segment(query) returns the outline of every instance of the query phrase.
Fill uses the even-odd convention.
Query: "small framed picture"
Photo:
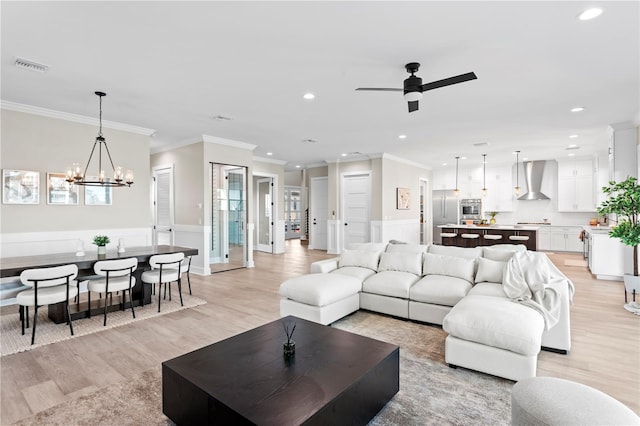
[[[63,173],[47,173],[47,204],[58,205],[79,205],[79,191],[77,185],[73,185],[66,181],[66,175]]]
[[[40,173],[35,171],[13,170],[3,170],[3,204],[39,204],[39,195]]]
[[[410,189],[406,188],[397,188],[397,209],[400,210],[406,210],[410,209],[410,197],[411,199]]]
[[[112,205],[112,188],[109,186],[85,186],[85,205]],[[96,181],[99,179],[96,177],[87,177],[86,180],[91,181]]]

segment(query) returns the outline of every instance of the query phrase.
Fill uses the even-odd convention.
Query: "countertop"
[[[610,226],[595,226],[585,225],[581,227],[586,231],[586,232],[594,234],[607,234],[610,232],[611,228]]]
[[[498,230],[529,231],[536,231],[540,229],[540,226],[522,225],[508,225],[498,224],[486,226],[471,225],[453,224],[448,224],[446,225],[438,225],[438,228],[450,228],[473,229],[485,229]]]

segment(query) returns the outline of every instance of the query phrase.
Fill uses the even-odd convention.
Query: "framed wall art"
[[[63,173],[47,173],[47,204],[58,205],[79,205],[79,190],[77,185],[73,185],[66,181],[66,175]]]
[[[3,170],[3,204],[39,204],[39,195],[40,173],[35,171],[13,170]]]
[[[400,210],[406,210],[410,209],[410,197],[411,199],[410,189],[406,188],[397,188],[397,209]]]
[[[112,188],[108,186],[85,186],[85,205],[112,205]],[[87,177],[86,180],[91,181],[97,181],[99,177]]]

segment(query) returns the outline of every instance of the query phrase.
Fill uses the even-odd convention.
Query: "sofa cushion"
[[[507,297],[502,284],[500,283],[482,282],[474,285],[472,289],[468,293],[468,295],[478,295],[485,296],[500,297],[505,298]]]
[[[409,299],[413,301],[448,306],[453,306],[466,296],[472,286],[467,280],[454,277],[442,275],[427,275],[421,279],[411,287],[409,294]]]
[[[412,285],[420,279],[420,276],[412,273],[400,271],[386,271],[382,272],[379,272],[365,280],[362,285],[362,291],[365,292],[386,296],[402,298],[406,299],[409,298],[409,291]]]
[[[285,281],[280,285],[279,292],[281,296],[302,303],[314,306],[325,306],[350,296],[359,292],[361,288],[361,282],[356,278],[344,275],[332,274],[308,274],[296,277]]]
[[[483,257],[487,259],[495,261],[508,262],[512,258],[516,251],[512,250],[507,250],[484,247],[483,250]]]
[[[350,266],[369,268],[376,271],[377,269],[381,251],[367,250],[345,250],[341,254],[339,262],[339,268]]]
[[[428,252],[433,254],[451,256],[467,258],[478,258],[482,256],[482,247],[468,248],[458,247],[452,246],[430,245],[428,248]]]
[[[544,328],[544,321],[540,313],[530,308],[505,298],[472,295],[468,295],[458,302],[445,317],[443,321],[443,330],[457,338],[507,350],[527,356],[533,356],[539,353],[541,346],[541,339]]]
[[[361,267],[357,267],[353,266],[354,267],[345,267],[339,268],[330,272],[330,274],[334,274],[343,275],[351,277],[358,279],[360,283],[361,283],[369,277],[375,274],[376,272],[368,268]]]
[[[381,252],[385,251],[386,247],[387,247],[387,243],[376,243],[368,242],[366,243],[352,243],[346,248],[350,250],[361,250]]]
[[[485,282],[502,283],[503,279],[504,271],[507,263],[505,262],[497,261],[484,258],[478,258],[478,269],[475,278],[475,283]]]
[[[420,276],[422,271],[422,253],[382,253],[378,267],[378,272],[389,271],[398,271],[407,272]]]
[[[423,275],[443,275],[460,278],[472,283],[474,282],[474,275],[476,260],[475,258],[468,258],[425,253],[424,258]]]
[[[389,244],[386,249],[386,253],[422,253],[427,252],[429,245],[411,244]]]

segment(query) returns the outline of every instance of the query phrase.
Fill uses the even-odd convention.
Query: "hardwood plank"
[[[282,281],[308,272],[312,261],[336,257],[320,250],[309,250],[297,240],[288,240],[285,254],[272,255],[254,251],[255,268],[229,271],[204,277],[191,274],[193,295],[207,300],[207,304],[34,349],[30,351],[0,358],[1,405],[0,424],[6,424],[24,418],[56,401],[78,398],[94,389],[99,389],[158,365],[164,361],[279,318],[279,286]],[[548,253],[550,258],[575,284],[576,292],[571,310],[572,332],[572,349],[568,356],[541,351],[538,364],[538,375],[560,377],[590,385],[614,397],[640,414],[640,317],[623,310],[624,296],[622,283],[594,279],[585,267],[563,265],[565,260],[581,260],[580,254]],[[424,356],[443,363],[444,346],[425,349]],[[3,307],[0,314],[15,312],[15,307]],[[63,361],[71,367],[52,366]],[[430,327],[423,324],[415,324],[419,327]]]

